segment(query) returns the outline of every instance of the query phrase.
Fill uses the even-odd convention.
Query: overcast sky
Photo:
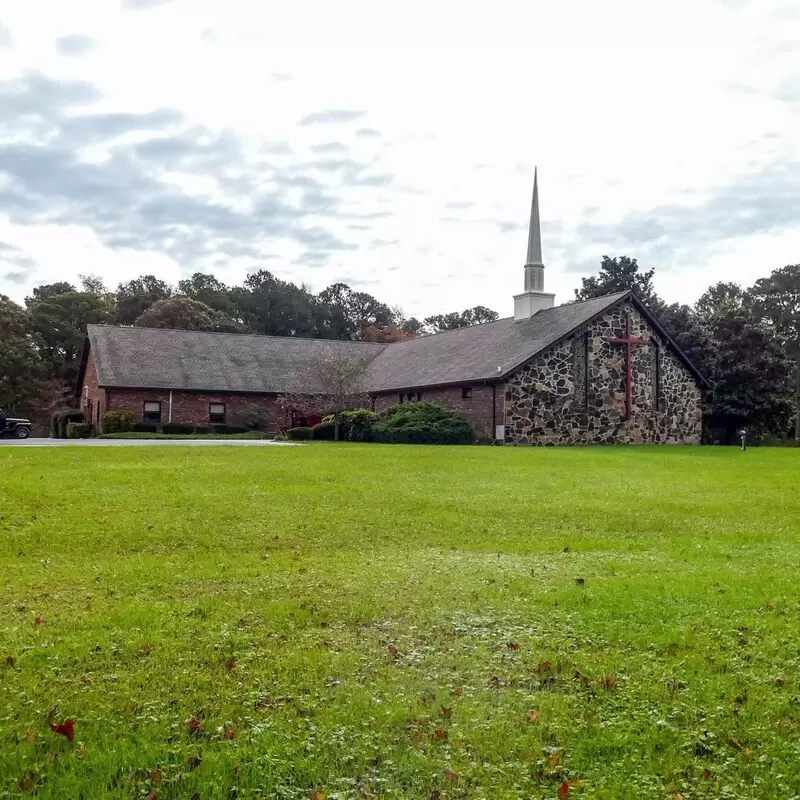
[[[667,300],[692,302],[712,281],[733,280],[746,284],[800,257],[800,3],[765,0],[580,0],[509,2],[276,2],[260,0],[7,0],[0,15],[0,292],[21,301],[34,284],[101,274],[110,286],[149,271],[171,281],[200,270],[234,283],[259,266],[316,290],[342,280],[418,317],[484,303],[507,316],[522,285],[533,168],[538,163],[547,289],[566,301],[582,275],[594,273],[603,254],[628,255],[657,270],[657,289]]]

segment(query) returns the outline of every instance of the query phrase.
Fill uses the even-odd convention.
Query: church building
[[[128,410],[139,420],[153,423],[238,424],[251,409],[259,410],[275,433],[298,422],[277,403],[280,394],[317,394],[313,365],[328,352],[345,352],[368,362],[366,382],[372,408],[379,412],[404,401],[425,400],[448,406],[471,421],[477,440],[526,445],[553,445],[619,443],[701,443],[701,394],[708,384],[650,311],[631,290],[555,307],[554,295],[545,291],[539,215],[538,182],[535,177],[523,291],[514,297],[514,317],[390,344],[128,327],[89,326],[78,385],[86,421],[96,425],[107,410]]]

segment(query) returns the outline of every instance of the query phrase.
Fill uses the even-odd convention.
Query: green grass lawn
[[[441,448],[320,444],[300,448],[0,448],[0,797],[79,798],[557,798],[781,798],[800,795],[800,450],[668,448]],[[76,722],[73,743],[49,729],[69,718]]]

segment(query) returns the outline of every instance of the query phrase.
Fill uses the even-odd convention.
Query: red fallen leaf
[[[203,721],[195,716],[193,715],[186,720],[186,725],[188,732],[192,735],[199,735],[202,733]]]
[[[60,724],[51,724],[50,727],[53,732],[65,736],[71,743],[74,739],[74,720],[68,719]]]
[[[601,680],[601,684],[606,690],[611,691],[616,688],[616,681],[613,675],[605,675]]]
[[[223,737],[229,740],[235,740],[236,736],[236,730],[231,726],[227,724],[224,724],[222,729]]]
[[[76,758],[79,760],[83,760],[85,756],[85,749],[81,749],[76,752]]]
[[[552,665],[550,661],[545,661],[540,663],[537,667],[537,672],[542,675],[552,672]]]
[[[225,661],[225,667],[226,669],[229,673],[233,671],[235,667],[236,663],[235,659],[232,657]]]
[[[509,651],[515,651],[519,650],[520,646],[517,642],[509,641],[506,645]]]
[[[34,621],[34,626],[37,627],[41,626],[44,621],[42,617],[41,616],[37,616]]]
[[[399,652],[399,650],[396,646],[392,645],[388,645],[388,651],[390,658],[394,659],[398,656]]]
[[[426,723],[425,719],[421,718],[413,718],[409,720],[408,725],[412,727],[423,727]]]
[[[145,800],[159,800],[159,796],[158,792],[154,791],[147,796]]]
[[[703,778],[706,780],[711,780],[713,776],[713,775],[712,771],[708,768],[706,768],[703,774]]]
[[[456,783],[458,780],[458,775],[454,772],[448,769],[445,769],[444,774],[445,780],[451,783]]]
[[[19,786],[20,790],[24,792],[27,791],[33,787],[33,781],[30,776],[31,775],[26,774],[21,778],[19,782]]]
[[[539,719],[540,713],[537,709],[533,709],[528,712],[527,718],[529,722],[533,724],[537,723]]]
[[[570,789],[570,785],[569,781],[564,780],[560,785],[558,791],[558,796],[559,800],[567,800],[569,793]]]
[[[443,729],[436,729],[433,734],[433,740],[445,740],[448,738],[448,734],[447,730]]]

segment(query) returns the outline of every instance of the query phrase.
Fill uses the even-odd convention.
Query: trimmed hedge
[[[158,425],[153,423],[141,422],[134,424],[132,431],[136,433],[156,433],[158,430]]]
[[[165,434],[178,434],[182,435],[187,434],[191,434],[195,432],[195,426],[191,424],[177,423],[165,423],[162,427],[162,432]]]
[[[132,413],[128,411],[108,411],[102,416],[101,428],[102,434],[108,434],[129,431],[133,429],[134,423],[134,418]]]
[[[90,438],[92,433],[92,426],[87,423],[69,422],[66,427],[66,438],[71,439],[83,439]]]
[[[371,429],[375,442],[413,444],[471,444],[474,439],[472,428],[468,421],[454,412],[436,404],[425,402],[416,402],[391,407],[386,413]]]
[[[98,438],[105,439],[127,439],[150,440],[262,440],[268,438],[263,433],[255,431],[251,431],[247,433],[228,435],[212,434],[166,434],[154,432],[134,432],[136,431],[103,435]]]
[[[286,431],[287,438],[291,440],[310,440],[312,437],[312,428],[308,427],[298,427],[296,428],[291,428]]]
[[[66,409],[54,414],[51,419],[51,437],[63,439],[67,438],[67,425],[71,422],[82,423],[84,420],[84,413],[78,409]]]
[[[212,432],[214,433],[228,435],[239,434],[251,432],[252,429],[242,425],[233,425],[219,424],[212,426]]]
[[[331,421],[323,421],[312,427],[312,438],[315,440],[320,440],[333,441],[335,437],[335,424]]]

